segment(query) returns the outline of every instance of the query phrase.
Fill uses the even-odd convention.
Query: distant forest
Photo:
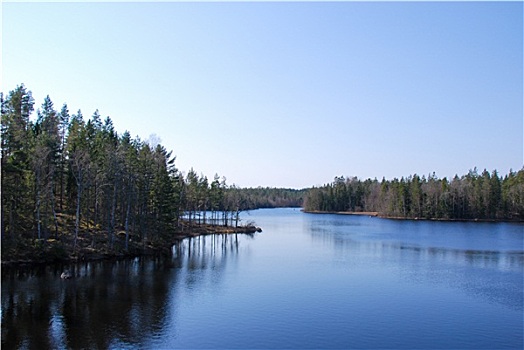
[[[273,208],[284,207],[302,207],[303,201],[309,189],[297,189],[281,188],[259,187],[257,188],[242,188],[238,190],[242,199],[243,207],[246,209]]]
[[[110,118],[102,118],[97,109],[90,118],[85,118],[80,110],[71,115],[65,103],[58,111],[48,95],[36,112],[36,118],[32,118],[35,103],[31,93],[23,84],[6,95],[1,94],[1,242],[15,242],[20,239],[57,239],[62,235],[74,238],[74,245],[81,232],[103,232],[111,246],[117,237],[126,247],[131,235],[135,241],[152,241],[165,238],[181,229],[181,223],[238,226],[240,211],[258,208],[289,207],[303,207],[307,211],[374,211],[386,216],[409,218],[479,219],[524,220],[524,169],[500,177],[496,171],[478,173],[476,169],[463,176],[450,179],[415,175],[389,181],[338,177],[331,183],[324,186],[298,190],[273,188],[240,188],[226,183],[226,178],[215,175],[211,180],[191,169],[185,175],[175,167],[175,157],[163,146],[132,137],[128,131],[118,135]]]
[[[517,172],[511,170],[506,176],[500,176],[496,170],[489,172],[485,170],[480,173],[476,168],[461,177],[457,175],[451,180],[437,178],[434,174],[421,177],[415,174],[406,178],[379,181],[369,179],[362,181],[355,177],[336,177],[333,182],[324,186],[310,189],[305,198],[304,207],[306,211],[347,212],[377,212],[383,216],[403,218],[442,219],[524,220],[524,168]]]

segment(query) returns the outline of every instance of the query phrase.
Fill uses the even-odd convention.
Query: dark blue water
[[[265,232],[254,235],[208,236],[185,241],[174,249],[174,257],[167,259],[139,259],[114,263],[94,263],[72,266],[76,276],[75,280],[63,281],[58,278],[62,267],[34,271],[2,273],[2,345],[6,348],[30,348],[35,344],[53,348],[307,348],[469,349],[523,348],[523,320],[524,226],[519,224],[400,221],[361,216],[319,215],[302,213],[297,209],[269,209],[253,211],[242,216],[245,221],[255,221]]]

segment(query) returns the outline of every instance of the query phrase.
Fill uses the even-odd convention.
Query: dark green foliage
[[[379,183],[376,179],[363,181],[353,178],[336,177],[332,183],[319,188],[314,188],[309,191],[306,197],[304,207],[308,211],[337,211],[377,212],[384,216],[408,218],[453,219],[524,220],[524,168],[517,172],[511,171],[502,179],[495,170],[490,174],[486,169],[479,175],[476,169],[470,170],[468,174],[461,177],[456,176],[449,182],[447,178],[439,179],[433,174],[422,178],[415,174],[407,178],[395,179],[388,181],[384,179]]]
[[[215,175],[212,182],[192,169],[184,176],[174,167],[175,158],[161,145],[153,145],[131,137],[128,131],[119,136],[109,116],[103,119],[98,110],[86,122],[80,110],[71,116],[66,105],[58,112],[47,95],[33,122],[30,118],[35,106],[31,92],[21,85],[5,96],[1,93],[1,235],[3,252],[21,251],[26,248],[44,255],[63,257],[72,246],[75,251],[79,240],[84,248],[96,246],[98,241],[104,241],[107,249],[128,249],[130,243],[152,244],[168,241],[183,228],[181,217],[189,222],[190,229],[195,224],[238,226],[240,211],[257,208],[292,207],[304,206],[308,211],[370,211],[389,216],[416,218],[524,220],[524,169],[501,177],[496,171],[478,173],[476,169],[461,177],[439,179],[434,174],[427,177],[415,175],[391,181],[337,177],[333,182],[322,187],[302,190],[271,188],[241,188],[227,185],[225,178]]]
[[[34,224],[33,215],[33,197],[21,195],[32,193],[33,176],[31,171],[30,160],[32,149],[32,125],[28,119],[33,110],[34,102],[31,92],[26,89],[23,84],[8,94],[5,100],[2,99],[1,118],[1,147],[2,193],[2,240],[9,236],[13,239],[18,235],[27,234]]]
[[[192,220],[198,217],[199,222],[206,223],[206,212],[211,211],[216,222],[219,211],[223,213],[224,223],[238,223],[238,214],[244,207],[238,196],[233,196],[224,179],[219,181],[218,174],[210,185],[206,177],[197,175],[192,169],[185,180],[174,164],[175,158],[161,145],[151,145],[138,139],[132,139],[128,131],[119,136],[109,116],[103,119],[98,110],[86,122],[80,110],[71,117],[65,103],[58,113],[48,95],[37,113],[36,121],[30,121],[34,103],[31,93],[22,84],[1,99],[2,225],[2,248],[17,250],[20,242],[38,242],[26,246],[45,255],[63,256],[68,246],[76,250],[78,241],[93,233],[98,235],[96,240],[91,236],[92,242],[83,242],[83,246],[95,246],[98,239],[107,243],[107,249],[127,249],[131,239],[145,243],[169,242],[179,229],[180,218],[186,214]],[[64,246],[64,241],[73,242]]]
[[[261,187],[255,188],[245,188],[237,189],[242,200],[244,209],[266,208],[289,207],[301,207],[307,190],[303,189],[299,190],[295,189]]]

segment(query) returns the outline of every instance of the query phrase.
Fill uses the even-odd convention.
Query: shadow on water
[[[31,268],[3,268],[1,292],[2,349],[17,349],[70,348],[74,349],[97,348],[122,348],[144,343],[151,337],[164,331],[167,320],[175,319],[172,315],[176,310],[172,297],[173,287],[181,282],[189,288],[199,288],[198,280],[189,278],[182,280],[187,271],[213,269],[221,269],[239,250],[239,239],[237,235],[210,235],[210,236],[187,239],[174,246],[170,257],[147,257],[116,261],[103,261],[69,265],[42,266]],[[64,270],[70,270],[74,278],[65,280],[59,277]]]

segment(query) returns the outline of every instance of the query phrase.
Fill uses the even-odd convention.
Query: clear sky
[[[177,156],[176,166],[186,173],[191,167],[210,178],[216,173],[241,187],[267,186],[301,188],[331,182],[336,175],[390,179],[413,174],[426,175],[434,172],[440,177],[466,174],[472,167],[496,169],[503,174],[523,167],[523,2],[257,2],[206,3],[202,2],[112,3],[2,3],[2,90],[5,94],[22,82],[32,91],[38,108],[48,93],[58,110],[66,101],[72,114],[81,109],[84,117],[90,117],[97,108],[103,117],[110,116],[118,132],[127,131],[146,140],[153,133]]]

